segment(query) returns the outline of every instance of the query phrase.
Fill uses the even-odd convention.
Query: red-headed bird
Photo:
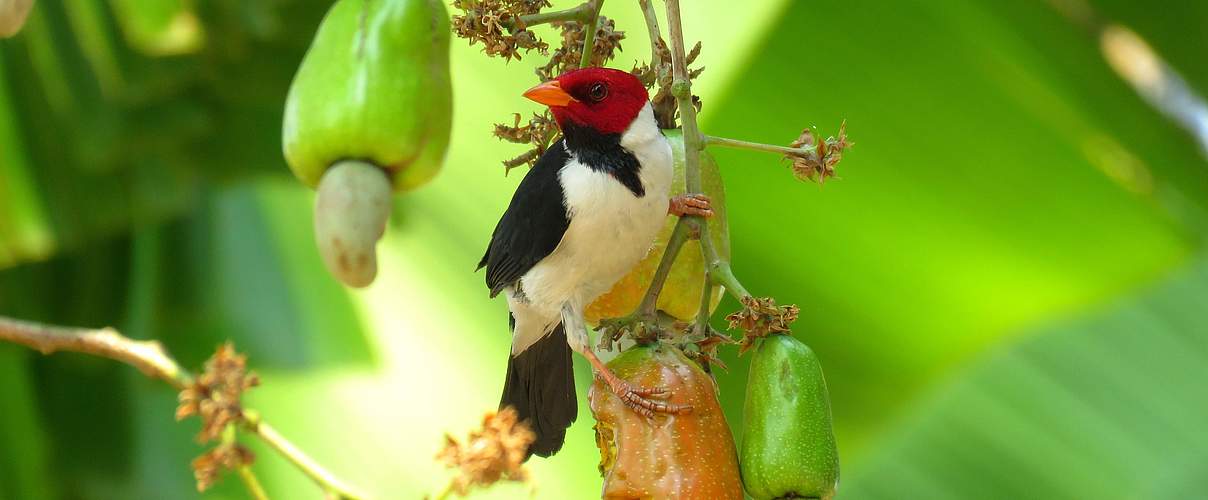
[[[566,429],[578,417],[571,356],[572,349],[587,358],[596,374],[629,406],[644,414],[685,412],[691,409],[658,401],[668,396],[666,389],[634,387],[611,372],[592,350],[583,311],[595,298],[607,291],[647,254],[668,213],[712,216],[706,196],[669,197],[673,175],[672,148],[657,125],[645,86],[631,73],[607,68],[589,68],[571,71],[527,91],[523,96],[550,107],[563,136],[542,155],[521,182],[496,228],[478,268],[487,267],[486,280],[492,297],[504,292],[509,304],[513,340],[500,407],[513,406],[538,436],[528,452],[550,457],[562,447]]]

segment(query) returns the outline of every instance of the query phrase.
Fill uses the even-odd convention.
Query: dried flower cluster
[[[508,406],[497,413],[489,413],[484,416],[481,429],[470,433],[465,444],[446,434],[446,447],[435,457],[449,467],[457,469],[459,474],[453,478],[448,490],[464,496],[475,486],[483,487],[491,485],[502,480],[523,482],[528,480],[528,472],[523,466],[529,446],[536,437],[525,423],[519,422],[516,411]]]
[[[452,16],[452,27],[456,36],[469,39],[471,46],[480,41],[484,46],[484,52],[489,56],[499,56],[507,60],[514,58],[519,60],[521,48],[526,52],[535,50],[544,55],[549,47],[526,27],[521,16],[539,13],[541,9],[550,5],[547,0],[454,0],[453,7],[460,10],[465,14]]]
[[[731,345],[739,343],[728,335],[724,334],[705,324],[704,331],[699,331],[693,324],[685,324],[680,327],[682,333],[677,342],[681,349],[689,358],[694,360],[707,372],[711,372],[710,366],[716,365],[724,370],[729,369],[718,356],[718,348],[722,345]]]
[[[747,296],[742,299],[743,310],[732,313],[726,317],[731,329],[742,329],[745,334],[740,346],[740,353],[744,353],[754,345],[756,339],[775,333],[782,333],[789,332],[791,324],[796,320],[799,314],[799,308],[793,304],[778,306],[771,297],[759,298]]]
[[[252,452],[238,443],[231,442],[218,445],[197,458],[192,463],[192,467],[199,492],[204,492],[217,483],[223,472],[252,464],[256,458]]]
[[[678,111],[676,99],[671,90],[674,79],[670,49],[663,40],[659,39],[656,43],[655,52],[659,60],[637,66],[630,71],[649,87],[657,88],[656,94],[650,98],[660,128],[669,129],[677,127]],[[686,65],[692,65],[701,52],[701,43],[697,42],[685,58]],[[689,80],[694,80],[704,71],[704,67],[695,69],[688,68]],[[693,95],[692,100],[694,106],[699,113],[701,107],[701,101],[699,96]]]
[[[846,134],[846,120],[841,125],[837,138],[832,136],[820,141],[820,134],[810,128],[805,129],[798,138],[791,143],[789,147],[810,149],[807,154],[786,154],[785,158],[791,161],[791,168],[795,176],[802,180],[816,181],[820,184],[824,183],[826,179],[835,176],[834,166],[842,159],[843,152],[854,144],[848,141]]]
[[[534,148],[516,157],[505,161],[505,174],[514,168],[524,164],[534,164],[539,157],[544,153],[558,132],[557,126],[549,110],[544,110],[541,114],[533,114],[533,118],[526,124],[521,125],[521,116],[518,112],[514,114],[514,120],[512,125],[500,123],[495,125],[494,135],[500,139],[515,143],[526,144],[531,144]]]
[[[530,144],[532,148],[511,159],[503,161],[505,173],[516,167],[527,164],[532,167],[556,137],[559,131],[551,113],[547,109],[535,115],[527,124],[522,125],[520,115],[515,113],[513,125],[495,124],[494,134],[497,138],[519,144]],[[562,47],[552,52],[549,63],[534,69],[540,81],[547,81],[565,72],[578,67],[582,57],[584,29],[583,23],[568,21],[554,24],[562,30]],[[601,15],[597,23],[598,28],[594,39],[592,55],[592,65],[602,65],[613,58],[624,37],[624,32],[615,31],[615,22]]]
[[[677,332],[686,329],[686,325],[665,313],[658,311],[655,317],[649,317],[637,314],[626,317],[601,319],[595,330],[599,333],[598,349],[606,351],[612,351],[614,346],[624,338],[628,338],[638,344],[648,344],[663,340],[677,340]]]
[[[535,70],[538,77],[543,81],[550,80],[568,71],[579,67],[582,58],[584,38],[584,24],[573,21],[567,21],[553,24],[561,29],[562,46],[554,51],[549,62]],[[614,21],[604,16],[599,16],[590,61],[590,66],[602,66],[615,57],[615,51],[621,48],[621,42],[625,36],[625,32],[616,30]]]
[[[220,439],[227,428],[240,422],[243,417],[241,397],[245,391],[259,385],[258,375],[246,371],[246,356],[237,353],[229,342],[219,347],[213,356],[206,362],[204,371],[191,385],[179,394],[179,405],[176,412],[177,421],[197,414],[202,420],[202,428],[197,437],[198,442],[205,443]],[[222,471],[251,463],[252,454],[236,444],[225,441],[193,462],[199,490],[203,491],[208,488]]]

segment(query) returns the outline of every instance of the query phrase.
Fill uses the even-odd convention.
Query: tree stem
[[[193,384],[193,377],[176,363],[163,349],[158,341],[136,341],[125,337],[112,328],[94,329],[61,327],[0,317],[0,340],[23,345],[47,355],[60,351],[78,352],[111,359],[133,366],[148,376],[163,380],[181,391]]]
[[[650,317],[656,312],[657,300],[679,252],[688,239],[689,233],[689,224],[681,217],[675,225],[672,233],[669,238],[666,249],[653,276],[652,281],[645,294],[638,308],[638,314]]]
[[[248,466],[240,466],[237,470],[238,475],[251,496],[255,500],[268,500],[269,498],[258,479]]]
[[[590,16],[584,23],[584,33],[583,48],[579,68],[586,68],[591,66],[592,58],[594,51],[594,40],[596,32],[598,28],[599,13],[604,0],[592,0],[586,3],[590,4]]]
[[[519,18],[525,28],[548,23],[567,21],[577,21],[585,23],[592,20],[598,13],[598,8],[596,0],[591,0],[569,9],[525,15]],[[509,30],[515,27],[509,26]]]
[[[673,77],[672,92],[675,97],[680,117],[685,147],[685,174],[687,193],[698,193],[702,191],[700,164],[700,153],[703,148],[703,135],[699,130],[696,111],[692,101],[691,83],[687,69],[685,44],[683,34],[679,0],[665,0],[670,37]],[[745,290],[730,271],[727,276],[719,276],[717,271],[729,271],[729,264],[720,257],[714,246],[707,222],[702,218],[694,216],[690,218],[699,230],[701,249],[709,276],[713,282],[724,286],[733,293],[748,294]]]
[[[691,86],[686,65],[686,54],[678,0],[666,0],[667,17],[669,28],[674,81],[671,88],[679,110],[685,148],[685,187],[687,193],[702,193],[700,166],[701,135],[697,125],[695,108],[692,104]],[[723,264],[713,244],[707,222],[700,216],[681,216],[674,230],[651,283],[637,311],[639,315],[652,315],[657,304],[657,300],[676,257],[687,238],[689,229],[696,229],[709,279],[716,283],[717,279],[711,270]],[[653,36],[657,37],[657,19],[650,7],[649,0],[640,0]],[[709,314],[706,306],[704,314]]]
[[[245,412],[244,426],[247,431],[254,434],[288,460],[309,477],[326,493],[333,498],[345,500],[356,500],[362,497],[352,492],[350,488],[285,438],[272,427],[260,419],[259,415],[254,412]]]
[[[682,127],[685,146],[685,175],[688,193],[699,193],[701,189],[700,160],[699,156],[701,136],[697,122],[696,110],[692,103],[691,84],[686,65],[686,53],[678,0],[665,0],[670,37],[673,77],[672,92],[676,99]],[[706,239],[702,231],[702,241]]]
[[[242,464],[236,467],[236,471],[245,487],[248,491],[253,500],[267,500],[268,497],[258,479],[248,464]],[[221,442],[225,445],[231,446],[236,445],[238,429],[234,423],[227,425],[224,429],[221,436]]]
[[[137,341],[124,336],[113,328],[93,329],[53,326],[0,316],[0,340],[26,346],[47,355],[60,351],[77,352],[115,360],[137,368],[149,377],[163,379],[179,391],[194,385],[194,376],[179,366],[158,341]],[[285,438],[261,420],[259,413],[245,408],[242,419],[245,428],[258,436],[316,482],[327,493],[335,498],[354,500],[359,497]],[[246,474],[239,471],[241,478]]]
[[[703,143],[707,146],[715,145],[733,148],[753,150],[757,151],[799,156],[813,153],[812,149],[786,147],[733,139],[706,135],[703,135]]]
[[[654,79],[657,75],[658,62],[660,58],[658,47],[658,42],[661,38],[661,32],[658,22],[657,13],[653,6],[651,0],[638,0],[644,16],[645,23],[647,27],[650,44],[651,52],[650,60],[648,64],[648,72],[640,77],[643,82],[647,84],[652,84]]]
[[[713,283],[721,285],[736,299],[741,300],[751,296],[734,274],[729,263],[723,260],[717,259],[710,264],[708,274]]]
[[[711,315],[712,297],[714,285],[710,277],[706,274],[703,285],[701,301],[696,320],[695,328],[694,332],[698,334],[704,334],[707,332],[708,322]]]

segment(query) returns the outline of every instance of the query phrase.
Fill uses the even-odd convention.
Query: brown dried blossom
[[[488,413],[484,416],[481,429],[470,432],[465,444],[446,434],[446,447],[435,456],[450,468],[458,469],[459,474],[453,478],[447,490],[465,496],[471,488],[489,486],[501,480],[523,482],[528,480],[528,470],[523,466],[529,445],[534,441],[535,435],[525,423],[519,422],[516,410],[508,406],[497,413]]]
[[[193,385],[181,391],[176,415],[177,421],[197,414],[202,420],[202,428],[197,437],[198,441],[204,443],[219,438],[224,428],[229,424],[238,422],[244,416],[240,398],[245,391],[259,385],[259,377],[254,373],[248,373],[246,366],[246,356],[236,353],[232,344],[228,342],[219,347],[215,353],[205,364],[204,372],[194,380]]]
[[[550,5],[547,0],[454,0],[453,7],[462,11],[462,15],[452,15],[452,28],[456,36],[469,39],[471,46],[480,41],[484,46],[484,52],[489,56],[499,56],[507,60],[520,59],[520,50],[527,52],[537,50],[541,55],[547,52],[548,46],[525,26],[521,16],[539,13],[541,9]]]
[[[820,134],[811,128],[804,129],[800,136],[789,145],[793,148],[803,148],[808,150],[803,154],[786,154],[785,158],[791,161],[791,167],[795,176],[802,180],[816,181],[820,184],[824,183],[826,179],[835,176],[835,166],[842,158],[844,151],[853,145],[846,137],[846,120],[841,125],[837,138],[833,136],[819,141]]]
[[[756,340],[771,334],[789,332],[791,324],[796,320],[799,314],[799,308],[793,304],[778,306],[771,297],[759,298],[748,296],[740,300],[743,306],[742,310],[732,313],[726,317],[731,329],[742,329],[745,333],[744,337],[740,344],[740,354],[753,347]]]
[[[690,358],[697,362],[706,372],[711,372],[710,367],[714,365],[728,371],[728,368],[718,355],[718,348],[722,345],[731,345],[739,343],[728,335],[724,334],[705,324],[704,331],[698,331],[695,324],[682,324],[680,329],[682,333],[677,342],[683,352]]]
[[[540,156],[544,153],[558,133],[558,128],[550,112],[546,110],[539,114],[534,114],[527,124],[521,126],[521,117],[520,113],[514,113],[513,125],[499,123],[495,125],[494,134],[497,138],[515,143],[526,144],[531,144],[533,148],[514,158],[504,161],[505,169],[505,174],[513,168],[526,164],[533,165]]]
[[[610,351],[623,339],[627,337],[637,343],[643,344],[652,342],[666,337],[665,330],[655,322],[646,321],[639,318],[627,317],[623,318],[606,318],[601,320],[595,330],[599,332],[598,349],[606,351]]]
[[[549,62],[535,70],[538,77],[543,81],[551,80],[564,73],[580,66],[582,56],[584,39],[584,24],[574,21],[566,21],[552,24],[561,29],[562,45],[552,53]],[[615,52],[621,48],[621,42],[625,36],[625,32],[616,30],[614,21],[604,16],[599,16],[596,33],[594,38],[590,66],[602,66],[615,57]]]
[[[677,127],[676,122],[678,118],[678,107],[676,99],[671,90],[674,80],[671,51],[663,40],[659,38],[654,45],[658,60],[635,67],[631,70],[644,84],[657,90],[651,100],[656,120],[659,124],[660,128],[669,129]],[[694,63],[701,51],[702,44],[698,41],[685,57],[685,63],[689,66]],[[694,69],[688,68],[689,80],[694,80],[704,71],[704,67]],[[693,94],[692,99],[693,105],[699,113],[701,108],[700,97]]]
[[[204,492],[217,483],[223,472],[252,464],[255,459],[253,452],[234,442],[220,444],[197,458],[192,463],[192,467],[199,492]]]

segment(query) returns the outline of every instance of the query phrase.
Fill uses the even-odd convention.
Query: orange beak
[[[549,106],[565,106],[572,102],[577,102],[572,96],[562,89],[558,81],[552,80],[536,86],[526,91],[523,96],[536,102]]]

